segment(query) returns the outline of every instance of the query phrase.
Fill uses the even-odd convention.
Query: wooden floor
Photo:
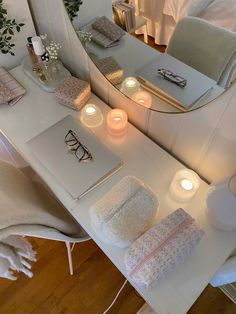
[[[38,253],[38,260],[33,266],[34,277],[31,279],[20,273],[17,281],[13,282],[4,279],[0,279],[0,314],[26,314],[30,313],[39,314],[102,314],[111,302],[124,281],[124,277],[119,272],[97,246],[91,241],[76,245],[73,253],[73,257],[75,272],[74,276],[70,276],[68,272],[66,250],[64,244],[59,242],[39,239],[30,239],[34,247]],[[191,314],[231,314],[236,313],[236,306],[218,289],[209,286],[189,312]],[[135,314],[144,302],[131,286],[127,285],[118,299],[114,307],[110,310],[109,314]]]

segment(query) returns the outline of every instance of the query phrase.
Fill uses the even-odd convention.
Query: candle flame
[[[185,179],[181,180],[181,184],[180,182],[182,188],[187,191],[189,191],[193,189],[193,182],[192,184],[191,180],[187,179]]]

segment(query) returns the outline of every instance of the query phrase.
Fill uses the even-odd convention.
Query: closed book
[[[122,162],[118,156],[117,156],[104,145],[99,140],[90,130],[85,127],[75,118],[69,115],[64,118],[35,137],[27,142],[27,144],[30,150],[43,165],[67,191],[71,195],[73,199],[78,199],[85,195],[107,179],[118,170],[122,167]],[[74,151],[69,150],[67,145],[65,142],[65,137],[69,130],[75,132],[80,142],[88,149],[92,156],[92,160],[86,162],[84,161],[79,162],[79,160],[76,156]]]
[[[153,90],[156,95],[182,110],[186,111],[190,109],[205,96],[211,89],[215,87],[217,83],[210,78],[166,53],[163,53],[153,60],[136,71],[136,74],[143,85]],[[183,77],[187,80],[187,85],[183,88],[163,78],[157,71],[159,69],[165,69],[171,71],[175,75]]]

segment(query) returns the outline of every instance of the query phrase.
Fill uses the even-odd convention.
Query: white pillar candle
[[[127,122],[128,120],[126,112],[120,109],[112,109],[107,115],[107,129],[109,134],[113,136],[120,136],[124,135],[127,131]]]
[[[181,202],[185,202],[192,198],[198,189],[200,184],[200,179],[198,175],[193,171],[189,169],[180,169],[174,176],[171,182],[171,184],[169,190],[170,195],[173,199]]]
[[[136,92],[139,91],[140,87],[140,84],[135,77],[128,77],[122,82],[121,87],[121,91],[125,94],[130,97]]]
[[[145,91],[139,91],[135,93],[134,93],[132,97],[133,100],[137,103],[147,108],[150,108],[152,103],[152,99],[151,94]]]
[[[83,124],[88,127],[96,127],[102,124],[103,120],[103,116],[101,111],[99,107],[93,104],[88,104],[84,106],[81,112],[81,117],[80,119]]]

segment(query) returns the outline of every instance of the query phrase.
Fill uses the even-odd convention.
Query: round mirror
[[[103,75],[121,92],[134,101],[138,105],[147,107],[151,110],[169,113],[180,113],[194,110],[205,105],[223,93],[225,89],[223,84],[217,84],[215,80],[185,63],[171,54],[169,42],[177,23],[185,14],[179,10],[192,13],[194,8],[198,17],[207,19],[213,26],[214,22],[210,19],[217,19],[214,5],[214,1],[205,1],[203,6],[200,0],[198,11],[193,1],[184,8],[175,1],[152,0],[148,1],[141,0],[127,1],[102,0],[98,1],[86,0],[82,1],[76,0],[64,0],[66,8],[75,30],[86,52]],[[188,53],[189,48],[186,44],[186,53],[191,64],[191,57]],[[232,29],[235,25],[219,25]],[[175,8],[169,4],[175,3]],[[201,39],[201,33],[196,38]],[[224,17],[220,23],[224,23]]]

